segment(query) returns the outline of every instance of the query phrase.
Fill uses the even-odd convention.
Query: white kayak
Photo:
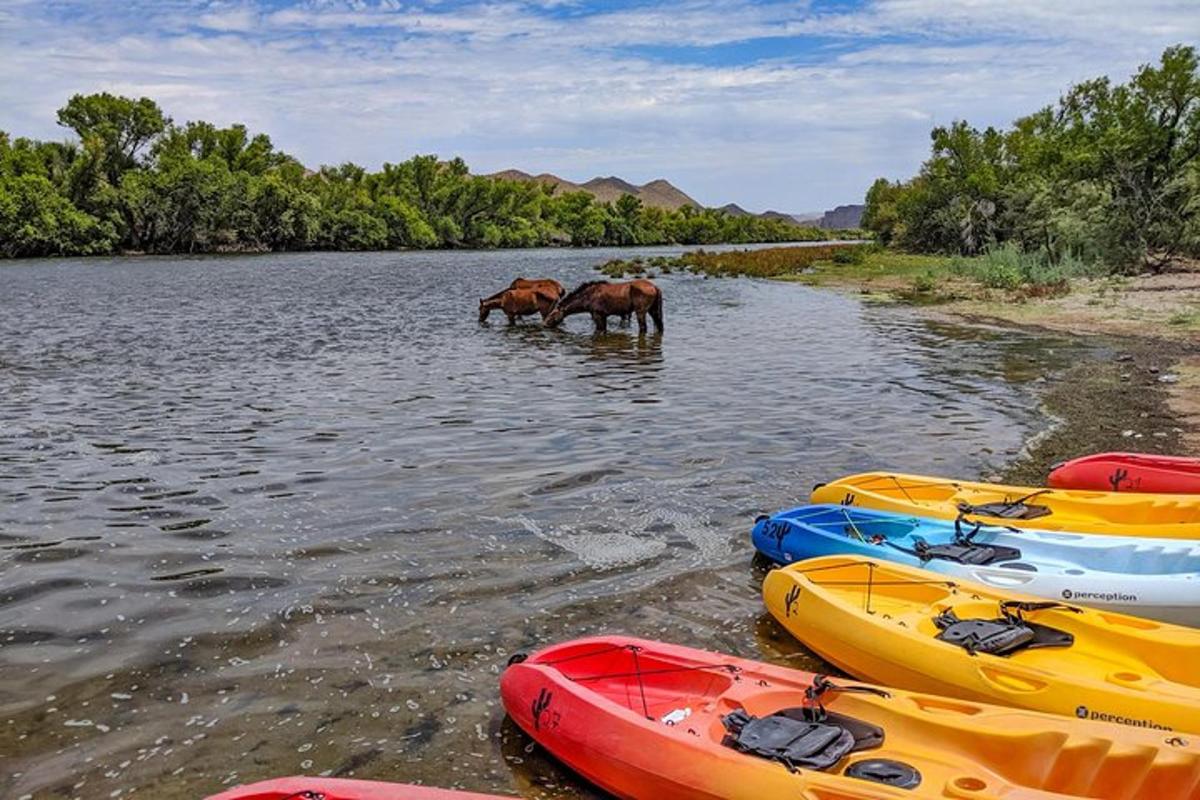
[[[1200,628],[1200,541],[1049,531],[978,524],[968,520],[950,521],[840,505],[810,505],[759,518],[752,534],[755,547],[771,560],[784,564],[823,555],[855,555],[888,560],[982,583],[997,588]]]

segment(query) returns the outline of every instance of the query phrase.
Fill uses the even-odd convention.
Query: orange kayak
[[[1200,741],[1174,733],[1075,719],[834,679],[674,645],[616,636],[581,639],[552,646],[524,659],[518,655],[500,679],[504,706],[518,726],[567,766],[615,796],[637,800],[871,800],[951,798],[958,800],[1060,800],[1074,797],[1113,800],[1197,800],[1200,796]]]
[[[493,795],[488,795],[393,783],[331,778],[297,776],[264,781],[227,790],[211,797],[206,800],[512,800]]]
[[[1200,459],[1133,453],[1102,453],[1079,458],[1053,466],[1048,478],[1048,485],[1055,488],[1123,492],[1182,494],[1200,493]]]

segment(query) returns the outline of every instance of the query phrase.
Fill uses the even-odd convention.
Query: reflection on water
[[[578,282],[611,253],[565,251],[269,256],[250,258],[101,260],[4,265],[0,270],[0,734],[1,796],[194,798],[236,782],[302,772],[427,782],[544,797],[594,797],[504,724],[496,679],[511,653],[566,636],[620,631],[816,669],[821,666],[763,615],[747,535],[754,515],[801,500],[813,482],[875,467],[978,476],[1011,457],[1039,421],[1030,385],[1048,367],[1078,356],[1077,346],[1014,333],[925,324],[905,310],[865,307],[854,299],[791,285],[664,275],[667,334],[638,336],[634,327],[593,335],[588,319],[574,318],[561,330],[478,322],[475,300],[522,274]]]

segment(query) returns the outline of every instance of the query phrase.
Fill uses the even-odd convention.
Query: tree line
[[[1076,84],[1056,103],[1015,121],[1008,130],[978,129],[963,121],[932,129],[932,154],[911,180],[877,180],[867,193],[863,224],[883,242],[918,252],[975,255],[997,247],[1018,248],[1054,264],[1067,259],[1117,272],[1159,270],[1180,257],[1200,257],[1200,72],[1194,47],[1176,46],[1165,50],[1157,64],[1142,66],[1126,83],[1114,85],[1107,77]]]
[[[760,217],[732,217],[718,210],[686,207],[674,211],[648,206],[632,195],[604,204],[585,192],[558,194],[543,184],[472,175],[463,159],[420,155],[373,172],[351,163],[309,171],[296,159],[276,149],[266,134],[252,134],[241,124],[221,128],[208,122],[173,123],[153,100],[101,94],[75,95],[57,112],[58,123],[76,135],[69,141],[38,141],[0,133],[0,256],[96,255],[123,252],[182,253],[466,247],[513,247],[777,242],[826,238],[829,233]]]

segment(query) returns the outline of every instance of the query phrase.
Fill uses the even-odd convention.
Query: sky
[[[1106,74],[1120,81],[1172,44],[1200,41],[1200,0],[682,0],[675,2],[544,0],[0,0],[0,131],[54,140],[69,135],[55,124],[55,112],[72,93],[103,91],[154,98],[176,121],[243,122],[310,166],[353,161],[372,168],[420,153],[463,156],[478,174],[514,168],[577,180],[614,174],[638,184],[665,177],[707,206],[736,202],[754,211],[809,212],[860,201],[872,179],[909,177],[928,153],[930,128],[963,118],[978,126],[1003,125],[1054,100],[1073,83]]]

